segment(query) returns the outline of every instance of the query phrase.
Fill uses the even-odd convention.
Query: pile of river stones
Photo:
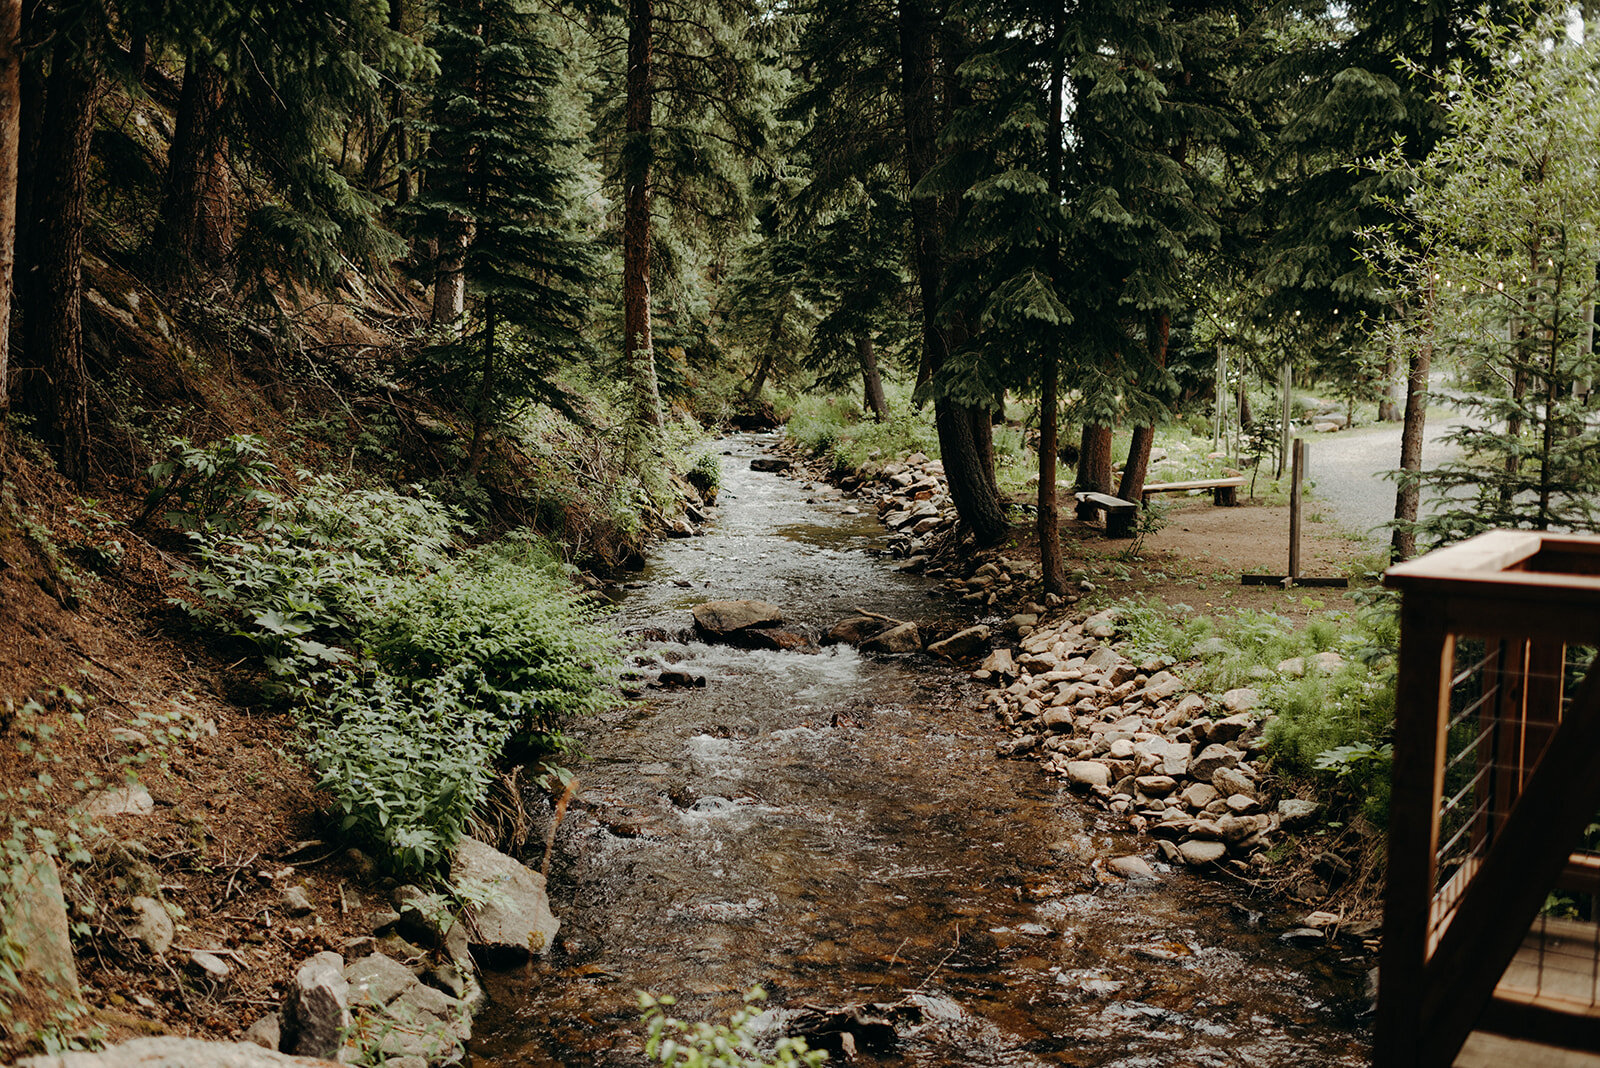
[[[993,684],[983,703],[1013,736],[996,749],[1002,758],[1035,754],[1047,769],[1101,800],[1111,811],[1126,816],[1132,826],[1155,837],[1161,853],[1169,860],[1198,867],[1226,861],[1245,871],[1263,864],[1275,832],[1309,823],[1319,807],[1312,801],[1289,797],[1269,806],[1260,740],[1267,721],[1254,712],[1259,695],[1250,687],[1226,691],[1215,708],[1171,670],[1171,661],[1157,656],[1136,664],[1111,643],[1116,634],[1115,609],[1108,609],[1079,622],[1065,622],[1031,631],[1016,652],[1006,647],[993,651],[974,675]],[[1307,670],[1303,663],[1283,665],[1285,670]]]
[[[996,748],[1000,758],[1029,756],[1154,838],[1165,860],[1197,867],[1224,864],[1245,875],[1269,865],[1266,855],[1280,831],[1310,825],[1320,806],[1304,798],[1275,799],[1262,760],[1262,736],[1270,718],[1258,714],[1256,690],[1239,687],[1209,701],[1173,671],[1181,667],[1162,657],[1134,660],[1117,642],[1116,611],[1111,608],[1080,620],[1041,621],[1095,588],[1085,573],[1072,574],[1078,593],[1038,597],[1039,567],[992,552],[947,553],[957,520],[939,462],[919,453],[891,463],[869,462],[840,481],[842,488],[873,504],[890,533],[888,549],[907,560],[903,568],[942,577],[950,595],[1002,615],[1004,635],[1018,644],[994,647],[973,677],[990,685],[981,702],[1012,736]],[[875,652],[909,652],[917,647],[913,623],[887,631],[870,617],[843,620],[828,636]],[[926,651],[953,659],[979,655],[991,647],[991,628],[979,625],[928,646]],[[1277,666],[1281,674],[1336,670],[1337,653],[1323,653],[1310,664],[1293,660]]]

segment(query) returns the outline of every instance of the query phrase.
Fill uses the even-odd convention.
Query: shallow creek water
[[[692,641],[689,607],[707,599],[758,598],[781,606],[796,629],[823,630],[856,608],[924,621],[954,612],[926,578],[902,575],[871,552],[883,534],[868,506],[855,516],[835,491],[749,470],[763,438],[726,440],[719,516],[705,536],[665,543],[617,608],[623,629],[658,628],[674,640],[649,642],[642,656],[707,678],[705,688],[652,691],[650,701],[585,726],[580,799],[562,827],[551,872],[551,897],[564,926],[555,953],[524,970],[490,977],[491,1004],[475,1023],[474,1064],[550,1067],[643,1065],[635,991],[677,995],[680,1017],[725,1020],[751,985],[764,984],[772,1009],[905,1002],[918,1011],[892,1054],[861,1056],[860,1063],[933,1066],[1044,1065],[1362,1065],[1368,1057],[1360,1027],[1362,963],[1277,941],[1293,918],[1245,901],[1239,889],[1157,863],[1158,879],[1124,882],[1104,870],[1105,858],[1150,851],[1151,841],[1134,837],[1024,761],[996,761],[992,724],[973,708],[976,689],[956,671],[921,658],[870,658],[842,646],[819,653],[741,651]]]

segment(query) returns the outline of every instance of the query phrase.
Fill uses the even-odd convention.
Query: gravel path
[[[1394,518],[1395,484],[1383,475],[1399,466],[1402,424],[1385,423],[1310,438],[1309,477],[1313,485],[1309,511],[1321,511],[1325,518],[1352,533],[1363,536],[1375,547],[1388,543],[1390,533],[1380,526]],[[1430,405],[1423,459],[1424,470],[1441,462],[1459,450],[1439,439],[1464,421],[1462,415],[1435,394]]]

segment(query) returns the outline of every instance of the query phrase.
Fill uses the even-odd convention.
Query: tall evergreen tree
[[[559,75],[559,59],[533,15],[517,0],[440,0],[432,41],[441,65],[425,127],[431,149],[419,165],[426,184],[411,206],[419,235],[442,245],[465,236],[457,254],[468,297],[464,324],[427,349],[414,371],[427,386],[453,400],[472,420],[464,477],[477,478],[485,459],[488,433],[509,415],[534,400],[564,403],[552,380],[555,367],[584,347],[580,336],[595,266],[594,256],[571,226],[565,174],[553,163],[574,136],[557,125],[550,95]]]

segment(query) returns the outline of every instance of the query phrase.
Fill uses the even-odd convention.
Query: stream
[[[1122,880],[1104,867],[1107,859],[1154,849],[1027,761],[996,761],[993,724],[974,709],[978,683],[925,657],[867,657],[844,645],[816,652],[747,651],[693,641],[689,607],[707,600],[754,598],[780,605],[791,628],[816,635],[859,608],[917,622],[970,622],[970,609],[933,596],[934,580],[899,573],[874,551],[884,538],[873,511],[831,489],[749,469],[773,438],[749,435],[722,440],[723,485],[715,520],[702,537],[665,542],[618,602],[617,625],[652,637],[634,657],[706,678],[704,687],[650,690],[649,700],[578,727],[589,757],[576,767],[582,788],[557,837],[549,891],[563,927],[554,952],[524,969],[487,977],[491,1002],[475,1021],[473,1063],[537,1068],[644,1065],[636,991],[677,996],[676,1016],[725,1022],[750,986],[763,984],[772,1010],[898,1002],[906,1008],[897,1047],[856,1062],[887,1065],[1356,1066],[1369,1060],[1361,1020],[1366,963],[1337,948],[1301,948],[1278,940],[1295,918],[1245,896],[1242,888],[1152,861],[1156,878]]]

